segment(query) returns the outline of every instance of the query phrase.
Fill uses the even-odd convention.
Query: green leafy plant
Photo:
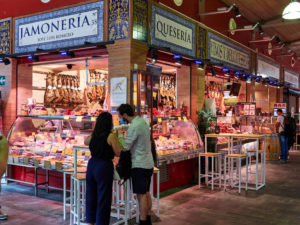
[[[208,111],[204,109],[200,111],[197,111],[198,123],[197,125],[198,127],[199,132],[203,142],[205,141],[205,134],[213,133],[214,132],[214,128],[217,122],[217,116],[209,110]],[[216,143],[217,139],[215,138],[208,138],[208,151],[214,151],[214,147]]]

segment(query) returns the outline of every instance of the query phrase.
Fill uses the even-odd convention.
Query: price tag
[[[178,117],[178,120],[181,121],[183,119],[180,117]]]
[[[162,120],[163,119],[159,118],[157,119],[160,124],[162,121]]]
[[[96,121],[96,117],[91,117],[91,121]]]
[[[184,116],[183,119],[186,123],[187,120],[188,122],[187,117]]]
[[[153,92],[153,98],[156,98],[157,96],[157,92]]]
[[[64,116],[65,121],[66,120],[69,120],[70,118],[70,116]]]
[[[77,151],[77,155],[80,156],[82,155],[82,151]]]
[[[183,152],[183,150],[184,149],[180,148],[180,152]]]
[[[81,122],[83,118],[83,116],[77,116],[76,118],[76,122]]]

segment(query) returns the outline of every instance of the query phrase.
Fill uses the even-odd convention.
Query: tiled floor
[[[259,191],[243,191],[239,195],[236,189],[225,192],[221,190],[210,191],[207,187],[199,190],[197,186],[191,187],[161,199],[161,212],[160,221],[153,224],[162,225],[194,225],[238,225],[300,225],[300,151],[298,152],[291,152],[291,159],[289,163],[285,164],[267,164],[267,186],[263,189]],[[0,195],[0,203],[4,211],[10,215],[8,221],[1,221],[0,225],[46,225],[58,224],[65,225],[70,223],[62,220],[62,196],[60,192],[55,192],[49,195],[41,191],[40,194],[44,198],[32,196],[33,192],[33,188],[12,184],[3,186],[3,191]]]

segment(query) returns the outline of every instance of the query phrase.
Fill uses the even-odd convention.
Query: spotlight
[[[62,54],[60,55],[67,56],[70,58],[73,58],[75,56],[74,52],[67,50],[60,53]]]
[[[180,55],[174,55],[173,57],[175,60],[175,64],[176,64],[181,66],[182,64],[182,60]]]
[[[234,6],[234,9],[236,17],[241,17],[242,16],[240,12],[238,7],[236,6]]]
[[[71,64],[66,64],[68,70],[69,68],[69,70],[72,69],[73,65]]]
[[[267,78],[263,80],[263,85],[267,87],[269,83],[269,79]]]
[[[155,64],[158,58],[157,54],[156,49],[151,49],[150,53],[151,61],[154,65]]]
[[[4,63],[4,65],[9,65],[10,64],[10,60],[8,58],[4,57],[5,58],[0,58],[0,63]]]
[[[247,75],[246,74],[242,74],[242,78],[246,80],[247,79]]]
[[[282,42],[280,38],[276,36],[276,38],[275,38],[278,44],[281,44]]]
[[[216,76],[215,68],[212,66],[211,68],[211,72],[212,76]]]
[[[198,66],[199,71],[200,70],[204,70],[204,63],[200,60],[195,60],[195,62]]]
[[[259,33],[260,35],[264,34],[264,32],[261,25],[259,24],[258,23],[258,27]]]
[[[32,54],[27,57],[27,58],[33,61],[34,62],[38,62],[39,61],[39,57],[36,55]]]
[[[236,71],[238,72],[235,72],[235,78],[238,79],[240,78],[240,72]]]

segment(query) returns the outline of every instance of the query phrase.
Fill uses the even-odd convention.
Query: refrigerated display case
[[[198,157],[199,151],[203,151],[203,144],[198,131],[193,122],[185,117],[166,117],[162,118],[158,117],[154,118],[153,133],[153,137],[155,142],[158,158],[159,164],[168,164],[177,162],[189,159]]]
[[[9,145],[9,156],[8,163],[12,165],[29,165],[60,170],[72,168],[73,166],[73,145],[82,145],[85,138],[93,131],[95,117],[58,116],[19,116],[14,123],[8,135]],[[78,152],[77,165],[86,167],[90,154],[89,150],[84,152]]]

